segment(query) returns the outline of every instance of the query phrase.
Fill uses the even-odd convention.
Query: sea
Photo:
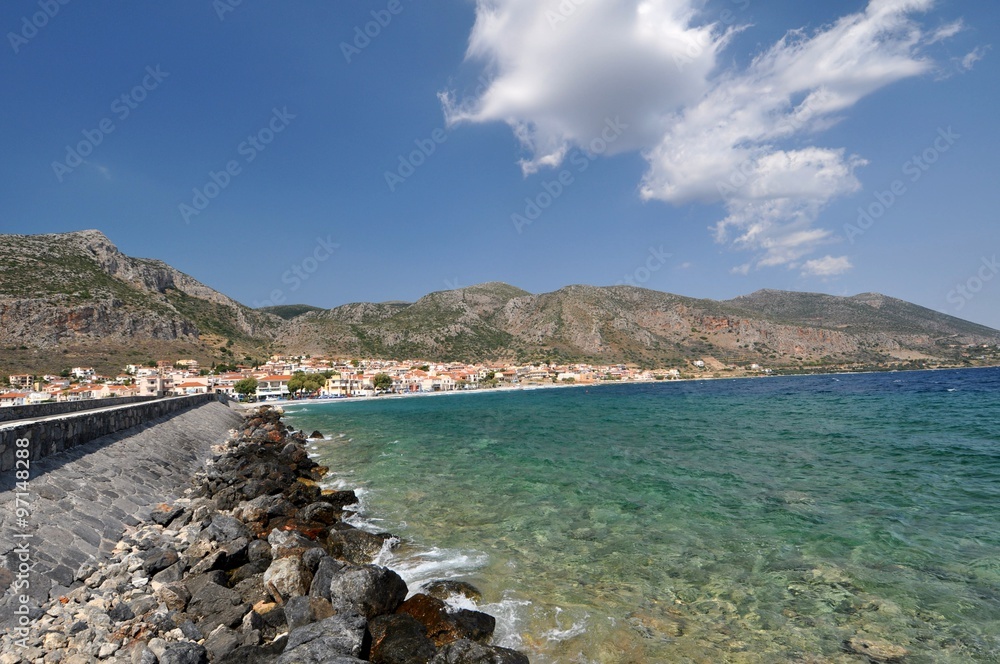
[[[907,653],[906,664],[1000,662],[1000,368],[580,386],[286,405],[289,425],[326,436],[309,444],[314,458],[331,468],[326,485],[357,490],[360,497],[356,526],[396,534],[400,544],[377,561],[398,571],[414,592],[433,579],[469,581],[484,593],[480,604],[456,596],[453,605],[480,609],[498,617],[495,644],[524,650],[535,663],[865,663],[850,643]]]

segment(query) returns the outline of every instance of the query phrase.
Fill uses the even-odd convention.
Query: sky
[[[921,0],[768,0],[374,0],[367,2],[192,0],[168,3],[113,3],[106,0],[7,0],[0,8],[0,146],[0,233],[29,234],[98,228],[128,255],[160,259],[250,306],[298,303],[327,307],[358,301],[414,300],[430,292],[500,280],[539,294],[571,284],[629,284],[696,297],[725,299],[767,288],[849,295],[876,291],[1000,329],[1000,208],[997,50],[1000,18],[998,3]]]

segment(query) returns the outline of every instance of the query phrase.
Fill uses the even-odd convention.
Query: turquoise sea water
[[[433,578],[455,577],[471,581],[485,591],[484,609],[499,617],[498,642],[526,650],[535,662],[865,662],[841,648],[844,641],[858,635],[907,648],[910,662],[1000,662],[1000,369],[601,386],[287,406],[291,425],[328,435],[312,452],[332,468],[330,483],[362,489],[361,525],[397,533],[404,544],[384,559],[414,587]]]

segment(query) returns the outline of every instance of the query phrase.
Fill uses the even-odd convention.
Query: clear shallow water
[[[383,561],[401,572],[412,586],[438,577],[467,578],[485,592],[485,609],[500,618],[498,641],[530,652],[533,662],[864,662],[842,651],[843,640],[859,635],[907,647],[910,662],[1000,662],[1000,369],[759,379],[470,394],[287,407],[291,425],[331,436],[312,450],[331,469],[330,483],[362,488],[364,525],[395,532],[405,543]]]

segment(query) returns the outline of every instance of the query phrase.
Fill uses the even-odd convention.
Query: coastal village
[[[682,374],[679,369],[642,370],[622,365],[563,364],[516,365],[500,363],[430,363],[422,361],[344,360],[305,356],[275,356],[259,366],[229,366],[205,368],[192,359],[162,360],[151,366],[128,365],[116,376],[101,376],[91,367],[75,367],[56,375],[9,375],[9,390],[0,393],[0,407],[20,406],[53,401],[59,402],[120,397],[161,397],[214,393],[249,401],[269,401],[296,398],[324,399],[436,393],[472,390],[612,382],[650,382],[711,375],[725,368],[703,360],[691,361],[691,374]],[[771,371],[753,363],[748,370],[759,375],[768,375]]]

